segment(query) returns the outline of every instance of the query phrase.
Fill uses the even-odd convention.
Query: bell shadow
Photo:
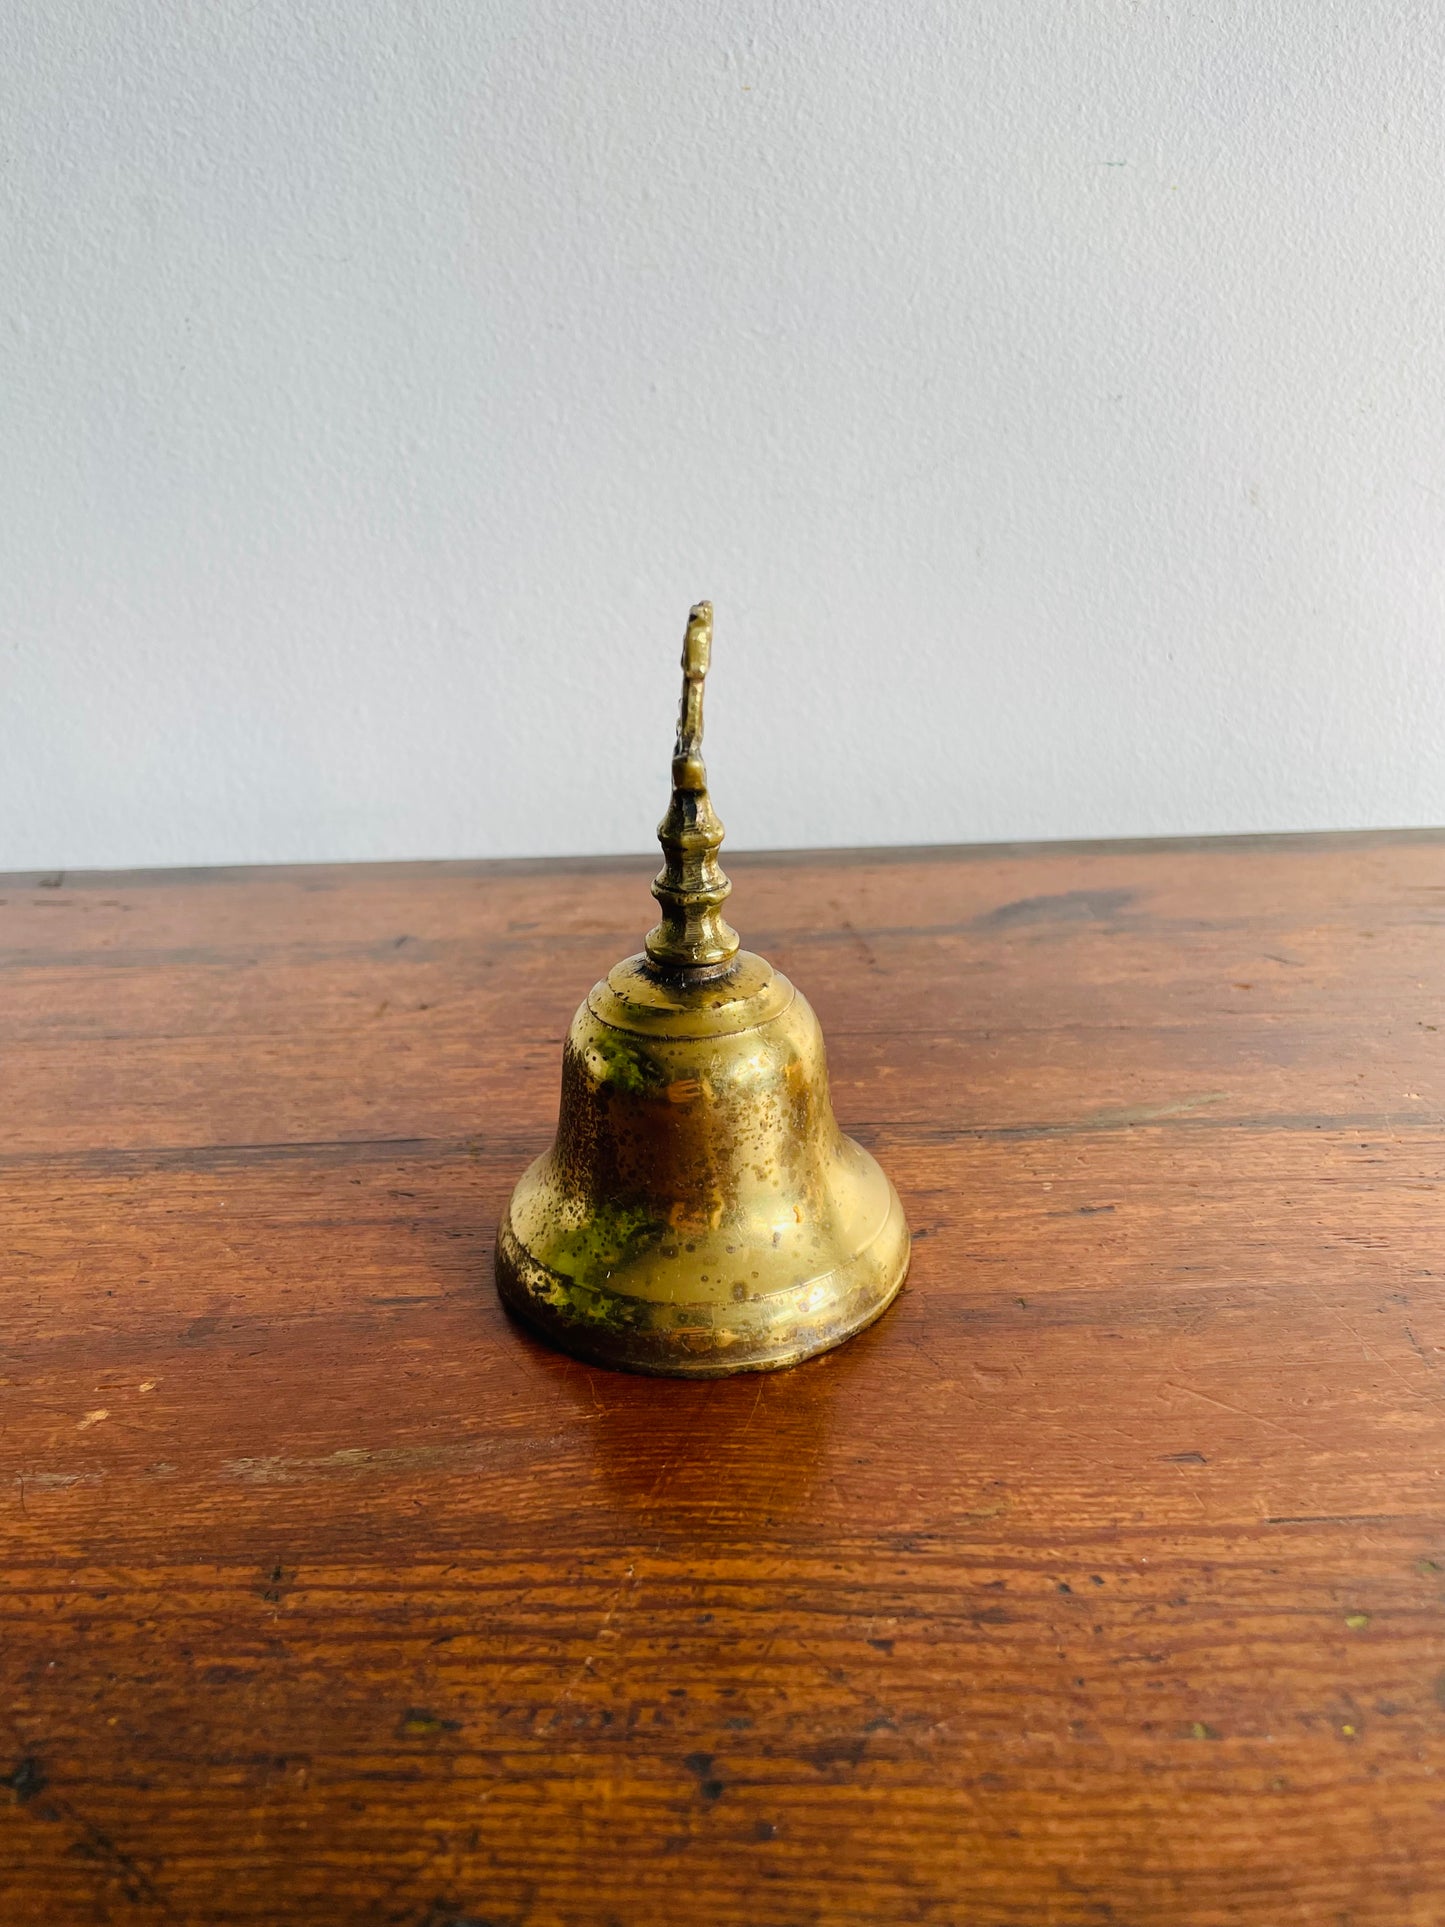
[[[584,1363],[554,1350],[510,1314],[508,1324],[555,1396],[565,1397],[574,1407],[590,1444],[591,1469],[639,1539],[651,1532],[686,1533],[712,1541],[752,1541],[810,1507],[829,1474],[837,1400],[855,1371],[867,1369],[875,1329],[860,1333],[840,1348],[784,1370],[699,1379],[647,1376]]]

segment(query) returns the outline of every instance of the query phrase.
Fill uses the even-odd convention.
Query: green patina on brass
[[[876,1318],[903,1285],[910,1241],[897,1194],[874,1159],[840,1131],[832,1112],[821,1031],[807,1001],[763,959],[744,951],[720,912],[731,887],[717,860],[724,832],[710,801],[702,757],[703,685],[711,653],[711,605],[691,610],[683,652],[683,690],[668,809],[658,830],[665,863],[652,889],[663,912],[642,953],[617,964],[576,1013],[564,1046],[560,1120],[554,1145],[521,1177],[498,1232],[496,1271],[502,1298],[518,1316],[568,1352],[601,1364],[654,1373],[701,1376],[788,1366],[842,1341]]]
[[[633,1040],[616,1033],[601,1032],[590,1039],[589,1046],[593,1058],[602,1068],[599,1080],[609,1087],[634,1095],[659,1090],[665,1080],[664,1074],[651,1056]]]

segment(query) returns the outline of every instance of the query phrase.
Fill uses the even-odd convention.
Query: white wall
[[[718,610],[708,745],[715,796],[735,847],[1360,826],[1445,820],[1445,8],[1436,0],[894,0],[12,0],[0,13],[0,664],[0,866],[46,867],[645,848],[662,807],[686,606],[710,594]]]

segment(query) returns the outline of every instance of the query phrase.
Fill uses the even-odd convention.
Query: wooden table
[[[926,1927],[1436,1927],[1445,1917],[1445,836],[1403,835],[733,858],[736,922],[815,1002],[829,1040],[838,1113],[894,1175],[918,1237],[910,1285],[891,1314],[848,1348],[788,1374],[700,1383],[631,1379],[571,1364],[507,1324],[491,1289],[490,1241],[511,1182],[551,1132],[562,1030],[584,991],[647,927],[649,862],[424,865],[8,879],[3,886],[3,1565],[0,1922],[417,1927],[787,1927],[921,1923]]]

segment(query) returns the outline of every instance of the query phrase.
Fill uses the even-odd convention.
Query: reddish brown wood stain
[[[1445,837],[1416,836],[736,860],[738,927],[807,990],[828,1033],[839,1118],[887,1162],[918,1234],[910,1287],[882,1323],[841,1352],[786,1375],[701,1384],[626,1379],[571,1364],[507,1325],[491,1288],[490,1243],[509,1185],[552,1127],[562,1030],[584,991],[647,927],[646,864],[424,866],[7,881],[0,885],[3,1243],[0,1921],[402,1927],[741,1927],[908,1923],[932,1927],[1437,1927],[1445,1912]]]

